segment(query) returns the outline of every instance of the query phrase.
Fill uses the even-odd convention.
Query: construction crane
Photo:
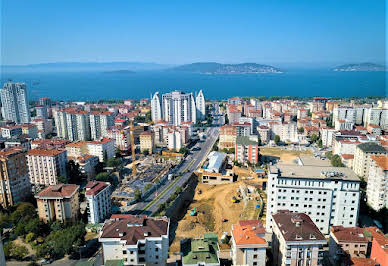
[[[136,165],[136,150],[134,138],[134,133],[136,129],[143,128],[143,126],[134,126],[133,121],[132,119],[130,122],[130,140],[131,144],[132,162],[132,176],[135,177],[136,177],[137,172]]]

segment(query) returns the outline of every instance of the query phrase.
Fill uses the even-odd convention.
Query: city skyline
[[[276,1],[258,4],[253,2],[238,4],[226,1],[221,5],[206,2],[186,3],[179,2],[147,3],[118,1],[113,5],[85,1],[81,3],[70,1],[64,3],[44,1],[32,3],[28,1],[4,1],[2,5],[2,18],[1,65],[19,65],[55,62],[113,62],[117,61],[154,62],[164,64],[181,64],[205,61],[214,61],[225,63],[255,62],[259,63],[285,65],[318,65],[367,62],[384,63],[385,59],[385,1],[352,1],[352,6],[345,2],[329,1],[320,4],[302,0],[287,4]]]

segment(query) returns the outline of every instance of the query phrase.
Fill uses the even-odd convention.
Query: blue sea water
[[[327,70],[293,70],[280,74],[212,75],[163,71],[147,71],[132,73],[77,72],[3,72],[1,76],[1,83],[10,80],[27,83],[30,99],[35,99],[46,96],[56,100],[73,100],[82,101],[104,99],[144,98],[157,91],[166,92],[175,89],[186,91],[197,91],[202,88],[207,99],[223,99],[234,96],[299,96],[303,97],[316,96],[341,97],[362,96],[387,96],[387,72],[335,72]]]

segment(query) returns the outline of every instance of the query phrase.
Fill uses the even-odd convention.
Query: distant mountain
[[[132,71],[161,70],[166,69],[172,67],[172,65],[166,65],[154,63],[134,62],[58,62],[54,63],[44,63],[40,64],[20,65],[5,65],[1,66],[2,71],[115,71],[119,70],[128,69]]]
[[[281,70],[272,66],[253,63],[229,64],[224,64],[212,62],[198,62],[200,63],[195,63],[178,66],[168,70],[177,71],[188,72],[192,72],[206,74],[251,74],[274,73],[282,73]]]
[[[333,71],[337,71],[344,72],[353,71],[357,72],[362,71],[386,71],[386,70],[385,66],[377,64],[371,63],[360,63],[356,64],[347,64],[335,67],[334,69],[333,67]]]

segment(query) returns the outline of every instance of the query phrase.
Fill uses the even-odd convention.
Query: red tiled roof
[[[354,159],[354,155],[352,154],[342,154],[342,156],[341,154],[342,158],[347,159]]]
[[[52,149],[46,150],[48,149],[32,149],[27,152],[27,155],[34,156],[55,156],[60,154],[66,152],[65,150]]]
[[[351,242],[366,243],[369,241],[368,240],[364,234],[364,228],[354,227],[333,226],[329,229],[339,242]]]
[[[37,198],[48,198],[55,197],[59,198],[68,197],[66,198],[71,197],[74,193],[78,191],[79,187],[78,185],[70,184],[60,184],[53,186],[49,186],[44,189],[35,196]]]
[[[96,195],[103,190],[109,186],[111,185],[107,182],[95,181],[89,181],[86,186],[86,190],[85,195],[95,196]]]
[[[372,266],[379,265],[373,259],[369,258],[364,258],[354,257],[352,258],[351,259],[351,265],[354,266]]]
[[[139,240],[143,240],[147,237],[160,237],[163,235],[168,235],[169,219],[167,218],[153,218],[145,216],[138,216],[132,215],[126,214],[128,215],[112,215],[110,220],[106,221],[102,229],[101,239],[118,238],[125,240],[127,245],[135,245]]]
[[[273,218],[275,222],[279,228],[283,236],[286,241],[293,241],[324,240],[326,239],[309,216],[303,213],[292,213],[286,210],[281,211],[281,209],[278,213],[274,214]]]
[[[239,225],[233,225],[232,233],[237,245],[261,244],[265,244],[267,243],[265,239],[259,236],[259,234],[265,234],[265,230],[261,222],[257,220],[248,220],[246,221],[241,221],[240,220]]]

